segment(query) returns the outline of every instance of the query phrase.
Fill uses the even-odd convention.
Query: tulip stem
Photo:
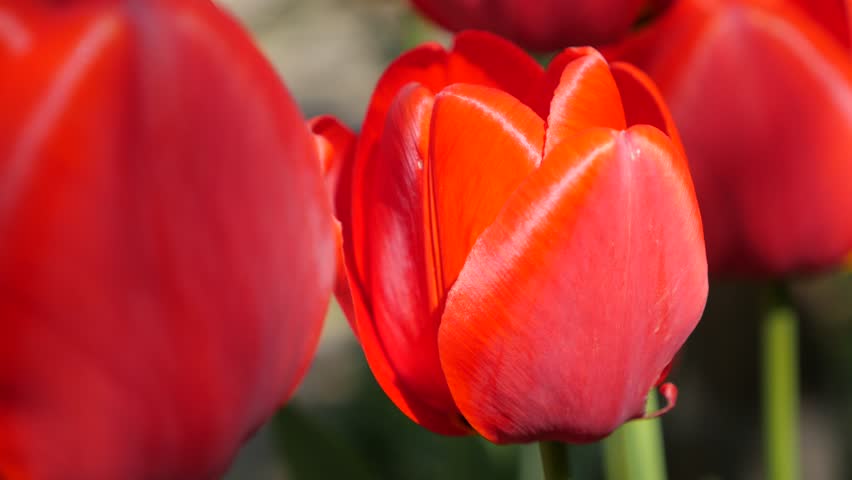
[[[665,480],[667,476],[665,461],[665,452],[660,418],[652,418],[632,421],[622,426],[604,441],[604,458],[606,477],[610,480]],[[652,390],[647,397],[646,411],[656,411],[658,407],[657,392]]]
[[[766,478],[770,480],[797,480],[801,477],[798,453],[798,412],[799,408],[798,377],[799,373],[798,346],[798,320],[784,289],[774,288],[768,299],[762,331],[763,351],[763,411]]]
[[[570,480],[570,465],[567,447],[565,444],[559,442],[545,441],[541,441],[539,444],[540,453],[545,480]]]

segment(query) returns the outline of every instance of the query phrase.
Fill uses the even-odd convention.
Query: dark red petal
[[[392,63],[383,74],[375,88],[358,138],[352,176],[359,179],[362,175],[361,171],[368,159],[375,155],[374,151],[385,127],[387,113],[402,88],[411,83],[416,83],[426,88],[434,95],[447,85],[447,62],[448,54],[441,45],[429,42],[403,54]]]
[[[620,130],[625,128],[624,112],[618,90],[608,65],[600,54],[591,49],[583,55],[572,60],[561,70],[560,79],[553,93],[547,120],[546,142],[544,152],[545,157],[557,146],[579,132],[587,128],[598,127],[610,128]],[[562,63],[562,59],[580,52],[570,51],[564,53],[553,63],[557,66]],[[558,69],[549,70],[548,76],[553,75]]]
[[[324,192],[314,145],[295,104],[243,30],[210,3],[163,0],[154,2],[5,2],[0,13],[18,18],[30,36],[10,55],[0,54],[0,274],[0,477],[12,479],[220,479],[237,449],[286,399],[307,367],[317,341],[333,281],[331,209]]]
[[[495,32],[512,40],[527,48],[542,51],[552,51],[572,45],[596,44],[615,40],[626,33],[639,15],[646,0],[539,0],[532,2],[525,0],[501,0],[479,1],[447,0],[412,0],[414,4],[426,15],[449,30],[456,31],[473,28]]]
[[[354,164],[355,134],[337,119],[331,116],[325,115],[311,119],[307,126],[314,135],[325,180],[326,188],[331,198],[336,220],[337,254],[337,277],[334,289],[335,297],[357,337],[357,332],[350,289],[348,282],[345,263],[344,246],[349,249],[352,241],[351,226],[352,174]]]
[[[514,190],[540,164],[544,130],[543,120],[526,106],[513,97],[501,91],[476,85],[457,84],[444,90],[436,97],[431,127],[431,138],[427,163],[427,209],[429,213],[427,233],[431,240],[431,259],[434,265],[434,285],[430,290],[433,306],[439,309],[447,289],[451,286],[462,267],[472,246],[480,234],[494,219]]]
[[[534,87],[543,75],[543,69],[529,54],[510,42],[496,35],[483,31],[467,30],[456,35],[448,60],[448,74],[447,85],[458,83],[474,84],[502,90],[529,106],[535,93]]]
[[[646,74],[633,65],[623,62],[613,62],[611,66],[611,71],[621,96],[627,126],[644,124],[654,126],[668,135],[679,148],[683,151],[681,140],[673,119],[658,88]]]
[[[437,333],[439,318],[430,308],[427,281],[433,276],[426,259],[423,206],[423,166],[426,160],[430,118],[434,99],[428,89],[413,84],[401,91],[388,113],[383,137],[377,145],[374,156],[368,159],[361,174],[354,177],[356,192],[353,198],[353,249],[362,291],[354,295],[358,334],[372,371],[385,392],[404,413],[425,427],[442,434],[464,434],[470,432],[461,423],[442,372],[437,351]]]
[[[439,334],[441,362],[456,403],[470,424],[486,438],[499,443],[549,439],[577,442],[598,440],[626,421],[643,415],[646,394],[699,320],[707,293],[706,263],[699,214],[685,161],[665,135],[652,127],[640,126],[621,133],[604,129],[588,130],[556,148],[510,199],[493,224],[480,236],[449,295]]]
[[[696,58],[682,52],[694,50],[707,35],[713,34],[716,23],[706,21],[715,5],[726,4],[732,5],[746,0],[735,0],[728,2],[702,2],[698,0],[682,0],[675,2],[648,26],[640,29],[619,43],[600,48],[601,53],[611,62],[623,60],[640,67],[642,71],[653,72],[651,76],[663,93],[668,92],[670,82],[675,81],[678,71],[694,62]]]

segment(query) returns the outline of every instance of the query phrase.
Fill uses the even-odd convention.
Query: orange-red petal
[[[409,83],[419,84],[435,95],[444,88],[454,83],[468,83],[503,89],[523,102],[529,103],[535,91],[534,87],[543,74],[542,68],[525,52],[508,41],[487,32],[467,31],[456,36],[453,47],[449,52],[436,43],[427,43],[405,53],[392,62],[380,79],[373,93],[358,141],[354,164],[354,178],[360,178],[367,159],[373,156],[376,145],[383,132],[387,112],[400,90]],[[353,195],[358,196],[359,192],[356,184]]]
[[[494,219],[514,190],[540,164],[544,132],[544,122],[534,111],[503,91],[475,85],[457,84],[443,90],[436,98],[432,119],[427,166],[427,235],[431,243],[436,287],[432,288],[432,305],[438,309],[447,289],[451,286],[462,267],[472,246],[480,234]]]
[[[457,405],[471,425],[486,438],[499,443],[546,439],[587,442],[601,438],[626,421],[643,415],[646,395],[700,318],[707,292],[706,264],[699,214],[684,158],[661,131],[643,125],[621,133],[605,129],[588,130],[553,150],[537,170],[517,190],[493,224],[479,238],[449,295],[439,334],[440,359]]]
[[[362,292],[353,291],[358,335],[373,373],[386,393],[404,413],[425,427],[443,434],[464,434],[469,432],[463,426],[441,370],[437,349],[437,333],[439,317],[430,310],[427,282],[431,275],[426,259],[423,212],[423,166],[426,160],[430,120],[434,100],[428,89],[412,84],[402,90],[388,112],[383,135],[374,154],[364,166],[363,172],[354,180],[361,193],[353,198],[353,230],[354,254]]]
[[[595,127],[610,128],[620,130],[625,128],[624,112],[618,89],[606,61],[599,53],[591,49],[569,50],[556,58],[547,72],[548,76],[558,75],[559,80],[553,92],[548,111],[546,139],[544,153],[545,157],[556,147],[583,129]],[[564,63],[564,68],[558,68]]]

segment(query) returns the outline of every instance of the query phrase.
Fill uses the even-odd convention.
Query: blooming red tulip
[[[739,0],[713,1],[686,0],[676,3],[655,25],[611,51],[610,57],[634,62],[650,74],[660,87],[683,137],[703,217],[711,272],[772,275],[820,269],[839,264],[852,247],[852,196],[849,183],[852,176],[852,58],[843,47],[844,35],[833,37],[794,6],[778,0]],[[814,3],[815,11],[829,11],[829,0]],[[835,15],[845,14],[839,7]]]
[[[219,479],[242,442],[286,400],[305,370],[315,347],[333,281],[333,233],[314,143],[292,99],[241,28],[209,2],[172,0],[47,2],[19,1],[0,3],[0,291],[0,479],[9,480]]]
[[[615,40],[626,34],[645,8],[660,8],[667,0],[541,0],[537,1],[517,0],[486,1],[480,0],[412,0],[413,4],[438,24],[453,31],[473,28],[491,31],[507,37],[525,47],[537,50],[553,50],[574,45],[596,44]]]
[[[472,429],[496,443],[546,439],[589,441],[605,436],[623,422],[643,415],[646,394],[665,377],[665,369],[699,319],[707,292],[706,264],[700,220],[686,164],[673,125],[652,84],[638,70],[621,62],[610,66],[592,49],[568,50],[554,60],[546,72],[522,51],[489,33],[465,32],[457,36],[451,52],[431,43],[404,54],[388,68],[375,90],[353,160],[349,211],[343,213],[344,249],[354,311],[354,327],[378,382],[397,406],[417,423],[442,434],[467,434]],[[674,402],[675,387],[667,384],[662,390]]]

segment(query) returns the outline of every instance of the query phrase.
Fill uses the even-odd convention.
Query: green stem
[[[545,480],[570,480],[570,468],[567,447],[564,443],[547,441],[543,441],[539,443],[540,453]]]
[[[763,413],[766,479],[771,480],[797,480],[801,477],[798,453],[798,416],[799,406],[798,379],[799,371],[798,348],[798,320],[787,296],[780,292],[775,291],[771,296],[765,315],[762,331],[763,349]]]
[[[660,418],[635,420],[625,424],[604,441],[604,452],[606,475],[609,480],[665,480],[667,476],[666,472],[664,444]],[[655,411],[658,407],[656,391],[652,391],[648,396],[646,411]]]

